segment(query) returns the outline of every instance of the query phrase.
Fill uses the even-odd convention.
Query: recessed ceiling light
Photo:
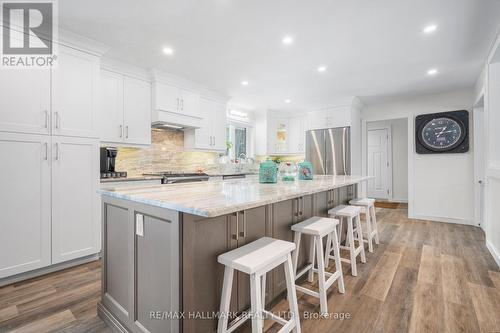
[[[428,75],[432,76],[437,74],[438,72],[438,70],[434,68],[433,69],[429,69],[427,72]]]
[[[292,44],[294,40],[293,37],[289,36],[285,36],[282,40],[282,43],[286,45]]]
[[[243,81],[242,80],[241,85],[246,86],[250,83],[247,81]]]
[[[423,33],[428,34],[435,32],[437,29],[437,25],[433,24],[426,26],[422,31]]]
[[[325,67],[327,66],[319,66],[317,69],[318,72],[325,72],[327,68]]]
[[[291,101],[290,99],[285,99],[285,101],[284,102],[288,104],[292,102]]]
[[[172,48],[170,47],[164,47],[163,49],[163,53],[170,56],[171,54],[172,56],[174,52]]]

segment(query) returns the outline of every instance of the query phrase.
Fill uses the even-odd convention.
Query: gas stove
[[[206,173],[181,173],[169,171],[163,172],[158,172],[142,174],[145,176],[153,176],[162,177],[162,184],[184,183],[187,182],[208,181],[209,177]]]

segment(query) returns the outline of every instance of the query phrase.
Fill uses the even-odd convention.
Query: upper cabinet
[[[98,97],[99,64],[99,59],[97,56],[65,47],[59,46],[58,63],[56,68],[52,70],[52,135],[59,135],[85,137],[94,138],[98,138],[98,121],[97,117]]]
[[[202,119],[201,125],[199,128],[186,130],[184,143],[187,150],[193,150],[197,149],[201,150],[226,151],[226,103],[208,98],[202,97],[199,100],[199,110],[198,114]]]
[[[99,58],[91,54],[62,46],[59,46],[58,63],[54,69],[27,70],[2,70],[0,77],[1,90],[0,109],[0,131],[36,134],[46,134],[97,138],[98,134],[97,107],[97,88],[99,76]]]
[[[305,132],[307,128],[307,116],[283,116],[283,114],[276,112],[276,114],[268,113],[265,122],[265,128],[267,140],[267,150],[264,154],[273,155],[303,154],[305,151]]]
[[[136,145],[147,145],[151,144],[151,84],[146,81],[134,78],[111,71],[102,70],[101,74],[99,114],[100,118],[100,138],[102,142]]]
[[[153,85],[153,106],[155,110],[180,114],[200,118],[199,113],[199,109],[200,99],[199,95],[193,92],[160,82],[156,81]]]
[[[351,126],[352,118],[352,110],[350,105],[348,106],[331,107],[314,111],[309,112],[308,116],[309,120],[309,129],[313,130],[318,129],[341,127]]]

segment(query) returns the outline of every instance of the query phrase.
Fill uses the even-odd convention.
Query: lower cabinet
[[[98,177],[98,140],[94,139],[26,134],[0,133],[0,155],[5,157],[0,164],[0,208],[2,212],[2,219],[0,237],[0,279],[100,252]]]

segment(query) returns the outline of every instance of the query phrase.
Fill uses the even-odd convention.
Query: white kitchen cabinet
[[[58,63],[57,67],[52,70],[52,134],[56,135],[98,138],[98,123],[97,118],[98,96],[99,66],[99,57],[59,45]]]
[[[99,143],[97,139],[66,137],[54,137],[52,139],[52,264],[58,263],[96,253],[100,251],[100,220],[99,197],[97,191],[99,187]]]
[[[50,69],[31,70],[9,69],[2,69],[0,77],[0,131],[40,134],[49,134],[50,132]]]
[[[290,139],[290,123],[288,118],[280,117],[269,117],[268,122],[267,134],[269,142],[268,149],[268,153],[276,155],[285,154],[289,153]]]
[[[309,120],[309,129],[313,130],[318,129],[341,127],[350,126],[351,122],[352,113],[351,106],[339,107],[335,107],[323,109],[315,111],[309,112],[308,116]]]
[[[156,110],[181,114],[187,116],[201,118],[199,110],[200,106],[200,96],[194,92],[171,85],[160,82],[154,82],[153,87],[153,108]]]
[[[289,148],[288,152],[292,154],[301,154],[305,153],[305,137],[307,117],[294,117],[290,118],[289,125]]]
[[[100,140],[106,142],[122,142],[123,140],[124,104],[123,95],[123,76],[114,72],[102,70],[101,72],[100,87],[99,122],[100,132]]]
[[[0,196],[0,209],[2,213],[0,225],[0,279],[9,276],[51,265],[51,210],[50,155],[51,137],[43,135],[0,133],[0,180],[1,187]]]
[[[125,142],[130,144],[149,145],[151,144],[151,84],[148,82],[130,77],[124,76],[124,107],[123,111],[124,115],[124,138]]]
[[[99,112],[100,126],[100,141],[110,143],[116,143],[136,145],[147,145],[151,144],[151,83],[141,80],[110,71],[102,70],[101,75]]]
[[[203,97],[199,98],[199,108],[198,113],[202,120],[200,128],[187,130],[185,132],[185,138],[184,142],[186,150],[203,150],[226,151],[226,103]]]

